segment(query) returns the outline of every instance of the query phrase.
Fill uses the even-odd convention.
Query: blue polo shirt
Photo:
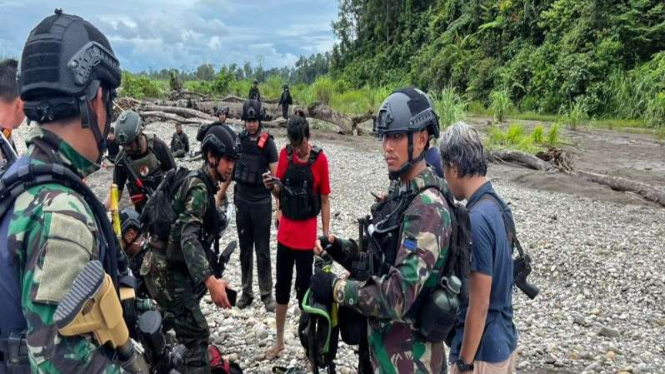
[[[510,245],[508,241],[501,208],[510,212],[508,207],[493,189],[492,184],[488,181],[479,188],[468,200],[467,207],[470,211],[471,232],[472,236],[471,271],[481,273],[492,277],[489,308],[482,339],[474,360],[492,363],[497,363],[507,360],[516,347],[517,343],[517,334],[513,319],[512,297],[513,281],[513,265]],[[455,335],[452,342],[450,354],[451,362],[455,362],[460,353],[468,304],[462,304],[455,328]],[[494,196],[502,207],[500,208],[489,196]]]
[[[438,148],[432,145],[425,153],[425,160],[428,166],[432,168],[432,169],[439,178],[444,178],[440,155]]]

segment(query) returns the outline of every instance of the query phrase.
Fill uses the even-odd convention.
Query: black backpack
[[[455,202],[451,192],[443,193],[450,210],[451,214],[451,225],[452,229],[449,243],[449,253],[448,258],[444,267],[439,275],[439,284],[442,276],[447,276],[454,275],[460,279],[462,283],[461,290],[459,296],[460,302],[464,304],[468,303],[469,292],[468,281],[470,269],[471,235],[471,229],[469,212],[465,205]]]
[[[169,170],[165,175],[162,181],[154,192],[149,198],[139,218],[144,231],[149,233],[152,237],[164,242],[168,241],[171,229],[177,218],[173,205],[175,196],[177,192],[186,180],[191,176],[195,176],[201,171],[191,171],[184,167],[178,167],[175,169]]]

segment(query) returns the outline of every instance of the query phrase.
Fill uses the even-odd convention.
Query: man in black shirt
[[[248,96],[249,101],[250,100],[257,100],[257,101],[261,102],[261,97],[260,92],[258,87],[258,83],[259,83],[257,79],[255,79],[254,78],[253,85],[250,89]]]
[[[261,129],[261,103],[256,100],[249,100],[244,103],[242,118],[245,122],[245,130],[239,135],[240,147],[240,158],[236,161],[233,178],[235,182],[234,191],[234,201],[237,213],[236,218],[240,248],[240,253],[243,293],[237,305],[241,310],[251,304],[253,300],[252,282],[253,274],[253,249],[255,248],[257,256],[257,265],[260,295],[268,312],[275,312],[275,303],[272,293],[272,275],[269,246],[272,205],[271,193],[263,185],[262,174],[268,171],[275,175],[278,159],[276,145],[271,135]],[[219,196],[223,199],[230,182],[222,185]]]
[[[190,149],[189,144],[188,138],[182,129],[182,124],[178,123],[175,126],[176,132],[173,134],[170,145],[171,151],[174,157],[181,158],[188,154]]]
[[[283,87],[283,92],[279,100],[278,105],[282,107],[283,118],[288,120],[288,111],[289,105],[293,104],[292,98],[289,89],[288,85],[285,84]]]

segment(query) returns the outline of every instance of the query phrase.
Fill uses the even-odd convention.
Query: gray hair
[[[470,176],[485,176],[487,172],[487,161],[485,160],[483,146],[477,131],[461,121],[447,128],[445,132],[443,133],[439,143],[439,150],[443,168],[450,166],[454,166],[458,168],[461,177]]]

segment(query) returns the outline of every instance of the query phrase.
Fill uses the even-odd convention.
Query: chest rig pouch
[[[141,181],[145,185],[149,187],[153,190],[157,188],[163,177],[162,165],[154,152],[153,148],[155,136],[154,134],[146,134],[148,147],[148,152],[140,158],[128,160],[127,164],[131,168],[133,172]],[[128,183],[128,189],[132,195],[133,194],[142,193],[143,191],[138,190],[134,183]]]
[[[321,196],[314,188],[314,179],[311,166],[313,165],[321,152],[321,148],[314,146],[310,152],[307,164],[299,164],[293,161],[294,153],[292,146],[287,146],[288,166],[285,175],[283,184],[284,188],[280,191],[280,205],[283,215],[288,218],[294,220],[304,220],[318,216],[321,209]]]
[[[234,180],[240,183],[255,186],[263,185],[262,174],[268,170],[268,163],[264,152],[268,139],[273,137],[263,131],[257,140],[251,139],[248,133],[245,131],[239,135],[240,157],[235,164],[234,173]]]

